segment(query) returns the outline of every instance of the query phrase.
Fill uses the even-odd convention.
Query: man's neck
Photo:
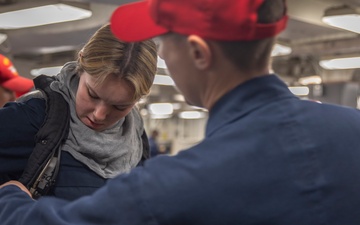
[[[270,74],[269,68],[265,68],[262,70],[256,71],[244,72],[237,70],[233,70],[225,69],[211,75],[212,80],[208,82],[208,85],[204,94],[202,97],[203,106],[209,110],[211,110],[212,107],[220,98],[233,89],[243,83],[254,78]]]

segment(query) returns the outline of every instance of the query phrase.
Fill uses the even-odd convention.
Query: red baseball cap
[[[241,41],[262,39],[275,36],[285,28],[288,18],[285,11],[283,16],[279,21],[269,24],[263,24],[258,22],[258,9],[265,0],[216,0],[212,1],[206,0],[147,0],[134,3],[126,4],[117,8],[112,15],[111,20],[111,28],[114,34],[121,40],[129,42],[134,42],[141,41],[165,34],[170,31],[186,35],[195,34],[207,39],[223,41]]]
[[[1,86],[16,93],[16,97],[19,97],[24,94],[30,91],[34,86],[34,84],[32,80],[24,77],[19,76],[15,68],[10,60],[6,57],[0,54],[0,86]]]

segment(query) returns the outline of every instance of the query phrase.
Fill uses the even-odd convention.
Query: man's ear
[[[195,66],[199,69],[205,69],[209,67],[211,65],[212,55],[211,49],[209,45],[205,40],[200,37],[196,35],[191,35],[187,37],[187,41],[189,45],[190,55],[191,56]]]

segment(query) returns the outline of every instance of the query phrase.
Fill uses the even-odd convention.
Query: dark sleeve
[[[6,104],[3,108],[0,108],[0,175],[21,171],[24,169],[28,158],[35,144],[34,139],[35,135],[42,124],[45,117],[45,101],[42,99],[34,98],[22,103],[11,102]]]
[[[2,225],[25,225],[34,224],[38,225],[59,224],[82,224],[93,225],[97,224],[152,225],[156,224],[150,214],[144,209],[145,205],[139,200],[139,186],[133,183],[137,183],[138,177],[135,175],[128,180],[127,176],[110,179],[108,183],[97,191],[92,195],[83,197],[77,200],[70,202],[61,199],[44,196],[37,201],[32,200],[28,195],[15,186],[8,186],[0,189],[0,220]],[[127,184],[123,185],[126,180]]]
[[[204,207],[199,212],[206,217],[210,207],[213,208],[211,204],[201,206],[201,201],[204,202],[203,196],[210,196],[214,194],[210,188],[208,193],[197,194],[206,190],[202,179],[197,179],[202,173],[194,175],[199,161],[193,159],[190,163],[182,158],[163,156],[146,161],[145,166],[133,168],[130,173],[125,173],[111,179],[107,180],[106,184],[91,195],[85,196],[72,201],[68,201],[61,199],[47,196],[41,197],[38,201],[34,201],[17,187],[7,187],[0,189],[0,217],[1,225],[23,225],[74,224],[93,225],[98,224],[115,225],[148,225],[171,224],[189,224],[188,217],[183,215],[191,214],[198,212],[198,208]],[[184,158],[190,158],[186,154]],[[194,189],[195,191],[188,191]]]

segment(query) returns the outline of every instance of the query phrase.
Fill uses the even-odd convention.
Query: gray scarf
[[[79,78],[75,71],[76,66],[76,62],[68,62],[56,77],[57,81],[52,82],[51,89],[62,94],[69,104],[71,116],[69,134],[65,143],[61,149],[70,153],[73,157],[86,165],[103,178],[111,178],[119,174],[127,172],[136,166],[140,160],[142,155],[142,145],[141,136],[143,132],[143,121],[138,111],[135,106],[130,113],[110,128],[101,132],[95,131],[84,125],[77,117],[75,109],[75,98],[79,82]]]

